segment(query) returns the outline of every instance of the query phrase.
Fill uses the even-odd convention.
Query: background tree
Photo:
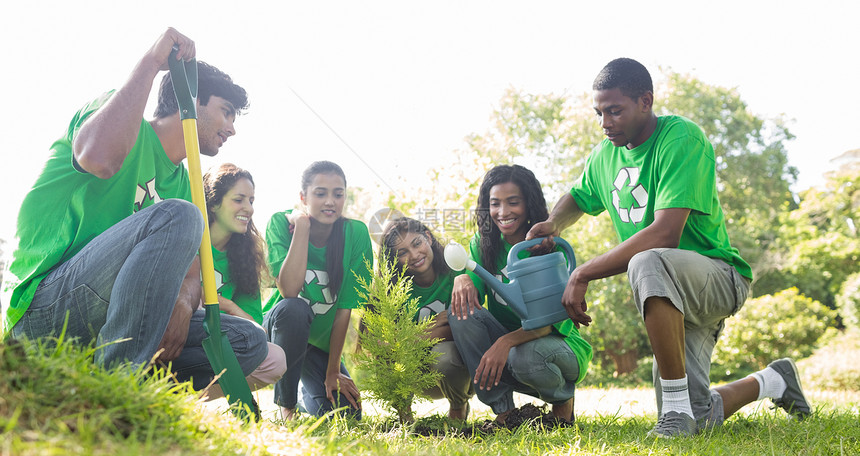
[[[829,175],[823,187],[809,189],[801,194],[801,203],[797,209],[782,215],[778,224],[778,243],[775,249],[775,256],[781,260],[779,266],[760,280],[759,293],[772,293],[795,285],[801,293],[834,309],[836,298],[849,275],[860,272],[860,238],[857,233],[860,222],[860,167],[846,167]]]

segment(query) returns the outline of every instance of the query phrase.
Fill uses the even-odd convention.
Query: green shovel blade
[[[218,383],[228,400],[236,415],[244,419],[259,418],[259,413],[247,382],[227,336],[225,331],[221,330],[220,319],[220,311],[218,306],[207,305],[205,308],[204,329],[208,335],[202,342],[204,350],[216,375],[221,374]]]

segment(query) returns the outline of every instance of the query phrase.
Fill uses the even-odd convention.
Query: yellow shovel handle
[[[203,286],[204,304],[209,305],[218,305],[218,297],[214,271],[214,262],[212,252],[207,210],[202,178],[196,118],[182,119],[182,124],[188,163],[188,168],[192,198],[192,202],[198,207],[202,214],[204,222],[204,230],[199,253]]]

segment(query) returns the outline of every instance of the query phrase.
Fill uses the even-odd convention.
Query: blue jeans
[[[59,335],[66,323],[66,337],[76,338],[82,344],[97,343],[96,361],[109,368],[128,361],[136,366],[148,364],[156,352],[171,316],[182,282],[200,246],[203,224],[201,213],[193,204],[177,199],[168,199],[140,211],[122,220],[93,239],[78,253],[48,274],[38,287],[30,307],[12,330],[12,336],[35,339]],[[246,375],[253,371],[266,355],[265,335],[251,323],[234,322],[232,317],[222,316],[223,325],[232,341],[243,339],[234,336],[234,332],[248,332],[247,340],[234,349],[246,352],[239,358]],[[203,331],[201,310],[192,317],[186,348],[174,362],[174,370],[203,378],[207,372],[211,379],[211,367],[201,368],[202,361],[194,353],[200,346]],[[252,329],[262,334],[254,338]]]
[[[315,315],[307,302],[300,298],[287,298],[278,302],[264,317],[263,325],[267,330],[270,341],[280,346],[286,352],[287,370],[283,377],[274,384],[274,401],[278,406],[294,409],[298,401],[298,387],[300,380],[302,385],[302,400],[305,411],[317,416],[321,416],[335,408],[350,407],[346,413],[360,420],[362,411],[353,408],[343,393],[338,395],[338,402],[336,406],[328,400],[324,385],[329,354],[318,348],[308,344],[311,323]],[[350,376],[345,366],[341,361],[340,370],[344,375]]]
[[[533,396],[552,404],[560,404],[574,397],[575,385],[579,375],[579,367],[577,358],[561,336],[552,333],[548,335],[511,348],[506,365],[498,385],[494,386],[490,390],[475,388],[475,393],[482,402],[490,406],[495,414],[499,414],[514,408],[513,391]],[[473,379],[482,357],[498,338],[510,332],[494,318],[488,310],[481,308],[464,320],[458,320],[456,316],[449,312],[448,322],[452,330],[455,344]]]

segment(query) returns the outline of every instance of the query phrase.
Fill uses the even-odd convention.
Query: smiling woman
[[[258,326],[263,322],[260,284],[267,278],[263,239],[252,221],[255,188],[253,178],[249,172],[230,163],[225,163],[207,172],[203,177],[211,239],[219,307],[222,312],[252,321]],[[267,358],[246,378],[252,390],[274,383],[286,370],[286,361],[283,349],[269,341]],[[215,399],[222,395],[220,388],[216,385],[209,389],[208,399]]]
[[[360,221],[343,217],[346,188],[345,174],[338,164],[327,161],[319,161],[311,164],[303,173],[300,196],[302,209],[276,212],[270,220],[266,232],[269,265],[277,287],[265,308],[264,326],[268,329],[269,339],[284,349],[289,367],[286,374],[275,384],[275,399],[285,420],[294,419],[298,408],[298,385],[302,383],[302,404],[308,413],[321,416],[337,407],[347,406],[347,414],[361,418],[360,394],[341,358],[352,309],[358,307],[358,276],[369,282],[370,274],[366,264],[373,260],[368,228]]]

